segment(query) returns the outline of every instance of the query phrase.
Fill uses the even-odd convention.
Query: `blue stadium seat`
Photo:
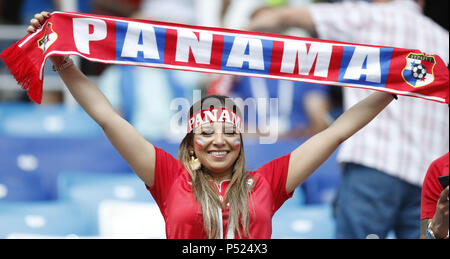
[[[157,140],[157,141],[150,140],[150,141],[154,146],[164,150],[165,151],[171,155],[176,159],[178,159],[178,151],[180,143],[170,143],[166,141]]]
[[[304,192],[304,198],[302,201],[306,204],[331,204],[336,194],[339,183],[341,169],[336,159],[337,151],[336,151],[295,191],[298,192]],[[276,158],[284,155],[294,150],[306,140],[304,139],[297,139],[295,140],[280,140],[273,144],[259,144],[258,141],[246,141],[244,145],[247,167],[250,170],[254,170]]]
[[[56,180],[60,172],[71,170],[102,172],[127,172],[132,170],[111,144],[97,124],[83,111],[79,107],[69,108],[58,105],[54,106],[38,106],[30,104],[0,104],[0,175],[5,172],[22,174],[29,173],[39,176],[39,180],[49,192],[49,199],[57,199]],[[172,144],[161,141],[154,143],[176,157],[178,150],[178,144]],[[26,184],[26,178],[25,182],[20,184]],[[3,186],[3,190],[7,187]]]
[[[0,135],[13,137],[46,138],[69,137],[69,138],[92,137],[103,135],[101,128],[80,107],[69,107],[62,105],[39,106],[31,104],[2,103],[0,106]]]
[[[127,172],[132,170],[115,149],[105,136],[86,138],[29,138],[0,136],[0,174],[4,172],[26,172],[39,174],[45,187],[49,190],[51,200],[57,198],[56,181],[58,174],[63,171],[72,170],[103,172]]]
[[[304,205],[306,197],[304,192],[303,189],[299,188],[297,188],[294,193],[293,196],[284,203],[281,208],[290,207],[298,208]]]
[[[320,205],[307,205],[296,207],[292,206],[282,207],[276,212],[273,218],[273,227],[272,238],[277,239],[293,238],[294,239],[330,239],[335,238],[335,222],[332,216],[332,209],[330,205],[324,204]]]
[[[27,172],[19,171],[12,172],[8,171],[2,171],[0,174],[0,202],[7,201],[29,201],[48,200],[50,199],[50,195],[48,191],[43,184],[41,178],[39,174]]]
[[[295,150],[298,146],[304,142],[304,139],[290,140],[279,140],[273,144],[260,144],[258,140],[244,140],[244,148],[246,159],[246,165],[249,170],[255,170],[274,159],[287,154]]]
[[[37,235],[63,237],[71,235],[82,236],[92,236],[86,221],[78,207],[71,203],[61,202],[6,202],[2,201],[0,204],[0,238],[6,238],[11,235],[23,234],[26,235]]]
[[[81,208],[84,214],[89,220],[89,228],[98,235],[98,213],[99,205],[104,201],[114,200],[119,201],[154,203],[152,196],[146,188],[144,183],[132,172],[124,173],[113,173],[83,172],[64,172],[59,175],[58,182],[58,190],[60,199],[73,202]]]
[[[148,190],[147,190],[143,181],[136,175],[132,172],[101,173],[97,172],[67,171],[60,174],[58,178],[58,188],[59,198],[63,200],[68,199],[72,200],[113,199],[139,201],[153,201]]]

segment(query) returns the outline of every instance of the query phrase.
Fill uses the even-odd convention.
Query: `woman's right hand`
[[[35,17],[30,20],[30,26],[28,26],[26,31],[29,33],[35,33],[37,29],[41,28],[41,27],[50,16],[51,15],[49,12],[43,11],[40,13],[38,13],[33,16]],[[63,63],[64,61],[64,56],[56,55],[54,55],[50,57],[50,58],[53,64],[57,66]]]

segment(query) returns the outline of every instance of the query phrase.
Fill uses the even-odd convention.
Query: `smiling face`
[[[240,154],[241,142],[240,134],[236,130],[233,125],[233,124],[221,122],[215,122],[202,125],[194,129],[193,145],[193,149],[196,156],[204,167],[215,176],[222,176],[231,178],[234,164]]]

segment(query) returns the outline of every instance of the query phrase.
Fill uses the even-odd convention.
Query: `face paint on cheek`
[[[200,137],[199,137],[195,140],[195,144],[200,148],[203,148],[205,144],[206,143],[204,139]]]
[[[241,144],[240,138],[235,138],[237,139],[234,139],[233,143],[235,148],[237,149],[240,148]]]

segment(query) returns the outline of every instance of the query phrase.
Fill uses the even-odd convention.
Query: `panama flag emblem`
[[[407,83],[413,87],[422,87],[431,83],[434,81],[433,69],[436,63],[436,59],[432,56],[428,56],[421,54],[409,53],[407,57],[407,62],[405,67],[402,71],[402,77]]]
[[[39,48],[43,50],[43,52],[46,52],[49,47],[55,42],[58,37],[57,33],[54,32],[52,27],[52,23],[48,22],[46,26],[44,30],[45,30],[45,32],[44,36],[37,41],[38,45]]]

